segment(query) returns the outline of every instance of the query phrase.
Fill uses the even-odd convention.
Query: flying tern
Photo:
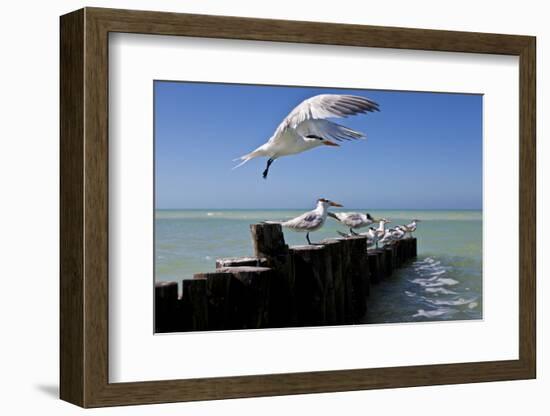
[[[253,151],[235,160],[240,162],[235,168],[241,166],[249,160],[259,157],[268,157],[267,164],[262,176],[267,178],[271,164],[279,157],[297,154],[323,145],[330,146],[340,146],[335,141],[351,140],[365,138],[364,134],[326,119],[330,118],[341,118],[362,113],[379,111],[379,105],[375,102],[361,96],[332,94],[320,94],[307,99],[294,108],[280,124],[268,141]]]

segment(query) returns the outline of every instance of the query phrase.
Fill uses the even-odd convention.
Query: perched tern
[[[376,229],[370,226],[368,232],[358,233],[360,234],[355,233],[351,234],[351,233],[347,234],[340,231],[337,231],[338,234],[343,237],[347,238],[355,236],[363,237],[367,237],[367,246],[371,246],[377,244],[378,240],[378,237],[376,233]]]
[[[369,227],[369,230],[365,233],[367,237],[367,245],[369,246],[376,245],[377,248],[378,246],[378,244],[379,238],[376,232],[376,229],[372,227]]]
[[[368,226],[374,222],[374,218],[368,213],[364,214],[355,212],[341,212],[335,213],[329,212],[328,215],[333,218],[345,225],[349,227],[350,234],[355,235],[359,235],[352,229],[359,229]]]
[[[398,228],[402,229],[407,235],[408,233],[409,238],[412,238],[412,233],[416,231],[418,222],[421,222],[421,220],[415,219],[413,219],[412,222],[406,225],[399,226]]]
[[[266,223],[275,224],[281,224],[282,226],[298,232],[306,232],[306,239],[308,244],[312,244],[309,238],[309,233],[320,229],[324,224],[326,220],[328,212],[328,208],[331,206],[336,207],[342,207],[342,205],[324,198],[318,199],[316,208],[297,217],[284,222],[266,221]]]
[[[374,232],[376,236],[375,245],[376,243],[376,248],[378,248],[378,242],[382,240],[386,233],[385,226],[385,224],[391,223],[391,221],[385,218],[382,218],[378,220],[379,222],[379,226]]]
[[[378,238],[382,238],[385,234],[386,230],[385,229],[385,224],[391,223],[391,221],[385,218],[382,218],[378,220],[379,222],[379,226],[375,231]]]
[[[400,228],[398,227],[395,228],[393,228],[386,231],[384,236],[380,239],[380,243],[385,244],[391,244],[397,241],[402,239],[405,235],[407,233]]]
[[[364,134],[325,119],[330,118],[337,118],[370,112],[379,111],[378,104],[364,97],[351,95],[321,94],[307,99],[294,108],[280,124],[267,142],[251,152],[235,160],[240,162],[235,168],[241,166],[249,160],[259,157],[268,157],[267,164],[262,177],[267,178],[270,166],[277,158],[300,153],[323,145],[330,146],[340,146],[335,141],[351,140],[365,138]]]

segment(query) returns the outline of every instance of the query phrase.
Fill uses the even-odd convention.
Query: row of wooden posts
[[[281,226],[277,224],[251,224],[251,231],[254,250],[254,257],[226,258],[216,260],[216,270],[212,272],[195,274],[193,279],[183,279],[180,297],[177,282],[159,282],[155,288],[155,332],[176,332],[196,330],[218,330],[333,325],[361,323],[367,311],[370,286],[388,277],[405,262],[417,256],[417,242],[415,238],[403,239],[388,247],[367,250],[367,237],[336,238],[324,240],[318,245],[295,246],[289,247],[285,242]]]

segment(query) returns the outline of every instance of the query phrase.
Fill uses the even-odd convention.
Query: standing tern
[[[328,212],[328,208],[331,206],[336,207],[342,207],[342,205],[324,198],[318,199],[316,208],[297,217],[283,222],[267,221],[264,223],[275,224],[280,224],[282,226],[298,232],[306,232],[306,239],[308,244],[312,244],[309,238],[309,233],[320,229],[324,224],[326,220]]]
[[[381,243],[385,245],[388,244],[388,245],[392,244],[397,241],[402,239],[405,236],[406,232],[402,229],[399,227],[398,227],[387,230],[384,235],[380,240],[380,244]]]
[[[391,221],[385,218],[378,219],[379,223],[379,227],[374,231],[376,236],[375,245],[376,243],[376,247],[378,250],[378,242],[382,240],[384,237],[386,233],[385,226],[385,224],[391,223]]]
[[[375,245],[377,249],[378,248],[378,244],[379,238],[376,232],[376,229],[372,227],[369,227],[369,229],[366,234],[367,236],[367,245],[370,246]]]
[[[241,166],[248,161],[257,157],[268,157],[267,164],[262,176],[267,179],[270,166],[277,158],[300,153],[322,145],[331,146],[339,146],[335,141],[351,140],[365,138],[365,134],[327,120],[327,118],[341,118],[362,113],[379,111],[378,104],[364,97],[351,95],[321,94],[307,99],[294,108],[280,124],[267,142],[251,152],[235,160],[240,162],[235,168]]]
[[[329,212],[327,215],[333,218],[345,225],[349,227],[350,234],[355,235],[359,235],[352,229],[359,229],[369,225],[374,222],[374,218],[368,213],[364,214],[355,212],[343,212],[335,213]]]
[[[383,237],[384,236],[386,231],[385,228],[385,224],[391,223],[391,221],[385,218],[382,218],[378,220],[379,222],[379,226],[376,230],[375,232],[379,239]]]
[[[340,231],[336,232],[342,237],[346,238],[350,238],[355,236],[362,237],[367,237],[367,246],[371,246],[377,243],[378,239],[377,232],[376,234],[376,229],[372,227],[369,227],[369,231],[361,233],[357,234],[358,233],[350,234],[352,233],[347,234]]]
[[[412,222],[406,225],[399,226],[399,228],[403,230],[408,236],[409,238],[413,238],[412,233],[416,231],[418,222],[421,222],[421,220],[415,219],[413,219]]]

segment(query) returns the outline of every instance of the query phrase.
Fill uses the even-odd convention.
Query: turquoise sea
[[[372,216],[389,218],[392,222],[390,226],[407,223],[414,218],[421,219],[416,234],[418,241],[418,258],[380,284],[373,287],[365,323],[384,323],[426,321],[482,319],[482,212],[475,210],[386,210],[344,209],[350,211],[370,212]],[[308,210],[157,210],[155,214],[155,280],[160,281],[179,281],[193,277],[194,273],[214,270],[216,258],[252,255],[252,249],[249,230],[249,224],[267,220],[282,220],[291,218]],[[312,242],[337,235],[336,230],[346,230],[330,217],[322,229],[310,235]],[[305,244],[305,234],[285,230],[285,239],[289,245]]]

